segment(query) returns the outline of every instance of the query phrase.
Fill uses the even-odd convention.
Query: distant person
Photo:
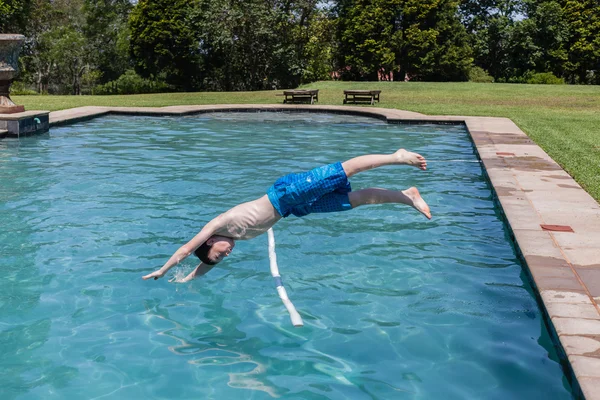
[[[377,188],[368,188],[352,192],[348,178],[360,172],[387,165],[410,165],[426,171],[427,162],[421,155],[401,149],[390,155],[364,155],[345,161],[319,167],[307,172],[288,174],[278,179],[265,195],[258,199],[238,205],[210,221],[194,238],[177,250],[173,256],[158,270],[143,277],[144,281],[151,278],[157,279],[165,275],[168,270],[193,253],[202,261],[183,281],[188,281],[205,274],[224,258],[230,254],[235,245],[235,240],[245,240],[253,238],[265,232],[283,217],[287,217],[291,214],[300,217],[313,213],[322,213],[343,211],[369,204],[398,203],[409,205],[431,220],[431,212],[415,186],[400,192]]]

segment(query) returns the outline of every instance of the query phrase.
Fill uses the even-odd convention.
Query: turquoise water
[[[445,125],[387,125],[371,119],[344,116],[265,114],[216,114],[183,118],[109,117],[54,129],[48,135],[0,142],[0,399],[365,399],[443,399],[572,398],[571,392],[535,301],[464,127]],[[159,268],[179,246],[195,235],[208,220],[238,203],[262,196],[278,176],[367,153],[388,153],[402,147],[423,153],[430,161],[428,172],[392,165],[352,177],[353,189],[375,186],[398,190],[417,185],[435,215],[430,222],[406,205],[373,205],[347,212],[286,219],[275,225],[278,261],[290,297],[304,318],[304,328],[293,328],[275,290],[269,271],[266,235],[238,243],[232,255],[202,279],[186,284],[141,280],[141,276]],[[173,273],[188,273],[197,264],[189,257]]]

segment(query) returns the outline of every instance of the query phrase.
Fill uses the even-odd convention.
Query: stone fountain
[[[9,90],[13,80],[18,75],[18,60],[21,48],[25,38],[23,35],[9,34],[4,34],[0,36],[0,114],[10,114],[25,111],[24,106],[18,106],[10,100]]]
[[[5,135],[16,136],[48,131],[49,127],[49,113],[46,111],[25,111],[24,106],[16,105],[10,98],[10,86],[15,78],[18,74],[18,60],[21,48],[25,40],[24,35],[12,34],[0,34],[0,138]]]

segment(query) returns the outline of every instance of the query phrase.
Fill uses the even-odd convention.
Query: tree
[[[559,3],[562,7],[564,17],[570,34],[566,46],[569,50],[568,55],[568,61],[565,62],[565,74],[570,82],[593,83],[600,84],[600,3],[595,0],[560,0]]]
[[[508,37],[506,53],[506,60],[507,67],[504,78],[509,79],[515,77],[524,77],[529,71],[544,72],[542,59],[544,51],[539,45],[536,40],[537,33],[538,29],[535,18],[527,18],[513,23],[508,30]]]
[[[23,67],[23,72],[20,78],[34,83],[39,92],[48,92],[50,85],[54,84],[60,88],[69,87],[69,93],[80,94],[81,90],[81,77],[84,70],[90,68],[89,50],[82,32],[85,22],[85,18],[83,14],[83,0],[31,0],[36,10],[28,21],[28,34],[24,51],[21,60]]]
[[[565,63],[568,61],[569,43],[570,34],[567,22],[565,18],[563,10],[559,3],[555,1],[544,1],[539,4],[536,4],[529,16],[533,21],[535,27],[534,40],[540,50],[539,57],[536,61],[537,67],[536,72],[552,72],[557,76],[565,76]]]
[[[86,18],[83,32],[90,47],[93,51],[92,55],[95,67],[101,73],[100,82],[106,82],[116,79],[131,67],[129,55],[129,40],[128,19],[132,6],[129,0],[85,0],[83,10]]]
[[[337,10],[338,16],[339,60],[342,79],[355,80],[378,80],[378,73],[383,72],[389,74],[395,69],[396,54],[395,50],[397,39],[396,35],[400,27],[396,17],[402,15],[402,0],[343,0],[338,2]]]
[[[199,43],[191,21],[189,17],[192,13],[197,2],[185,0],[140,0],[131,12],[129,20],[129,27],[131,34],[130,53],[134,61],[134,66],[137,73],[146,78],[157,79],[163,76],[166,82],[184,90],[191,90],[199,87]]]
[[[336,21],[323,10],[317,10],[306,28],[306,42],[304,46],[303,57],[306,62],[302,78],[303,83],[331,79],[332,71],[336,70],[335,54],[336,50],[335,37],[336,25]]]
[[[523,15],[523,0],[461,0],[459,7],[459,13],[468,35],[468,40],[473,52],[474,64],[488,71],[496,80],[505,79],[513,67],[508,55],[511,51],[511,45],[513,25],[518,15]]]
[[[83,75],[90,66],[90,62],[91,58],[89,49],[84,35],[73,27],[65,26],[61,26],[49,32],[50,40],[52,41],[52,45],[49,51],[49,56],[53,63],[62,82],[70,83],[72,95],[81,95],[81,80]]]
[[[132,54],[137,71],[144,77],[163,77],[170,83],[189,89],[230,90],[259,90],[298,86],[310,62],[304,57],[306,45],[311,38],[310,33],[311,25],[315,20],[317,0],[238,0],[198,0],[188,2],[146,1],[138,2],[130,15],[131,44]]]
[[[468,73],[473,60],[471,48],[469,47],[466,32],[458,17],[458,2],[451,0],[405,0],[402,17],[402,27],[398,55],[398,63],[400,67],[400,80],[407,74],[412,79],[432,81],[463,81],[468,80]]]
[[[33,10],[31,0],[0,0],[0,33],[14,33],[27,34],[27,21]]]
[[[567,78],[571,82],[600,82],[598,71],[600,67],[600,4],[594,0],[487,0],[481,1],[463,0],[460,7],[463,22],[470,34],[470,41],[474,51],[475,64],[487,69],[496,80],[521,81],[529,74],[548,72]]]
[[[40,93],[48,93],[48,88],[50,81],[50,76],[53,69],[54,61],[52,58],[51,49],[52,46],[53,34],[49,31],[38,34],[33,43],[32,50],[28,55],[20,57],[29,73],[29,75],[35,84],[36,90]],[[21,79],[26,81],[27,74],[21,73]]]
[[[202,56],[205,68],[205,85],[210,88],[229,90],[258,90],[276,87],[282,84],[277,78],[290,79],[280,75],[276,76],[279,69],[286,69],[286,61],[295,57],[295,48],[285,45],[285,36],[278,36],[280,25],[284,23],[278,14],[276,8],[261,0],[245,0],[231,4],[229,9],[214,1],[203,1],[197,11],[198,30],[201,34],[200,39]]]
[[[309,63],[304,55],[306,44],[311,40],[310,31],[312,22],[315,18],[315,0],[283,1],[244,0],[235,2],[224,0],[205,0],[199,2],[193,19],[196,25],[195,31],[200,33],[200,50],[204,75],[203,86],[215,90],[260,90],[284,87],[294,87],[299,84]]]
[[[380,75],[393,74],[395,80],[404,80],[407,75],[410,79],[443,81],[450,80],[466,80],[472,60],[465,31],[458,17],[458,3],[450,0],[341,0],[338,4],[339,47],[343,78],[352,79],[377,80]]]

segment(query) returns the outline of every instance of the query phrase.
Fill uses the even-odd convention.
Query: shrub
[[[161,81],[156,81],[145,79],[138,75],[132,70],[128,70],[117,79],[102,85],[98,85],[93,89],[92,93],[96,95],[127,94],[136,94],[153,93],[170,92],[174,89],[169,85]]]
[[[26,84],[24,82],[16,81],[14,82],[13,82],[10,88],[10,94],[13,95],[38,95],[38,92],[34,90],[27,88]]]
[[[471,82],[486,83],[492,83],[494,82],[494,78],[487,73],[484,69],[478,66],[473,66],[469,71],[469,81]]]
[[[512,76],[504,80],[503,83],[516,83],[523,84],[527,83],[527,80],[531,77],[531,73],[527,72],[522,76]]]
[[[531,84],[566,84],[563,78],[556,77],[553,73],[549,72],[545,72],[543,73],[536,73],[532,74],[527,78],[526,83]]]

